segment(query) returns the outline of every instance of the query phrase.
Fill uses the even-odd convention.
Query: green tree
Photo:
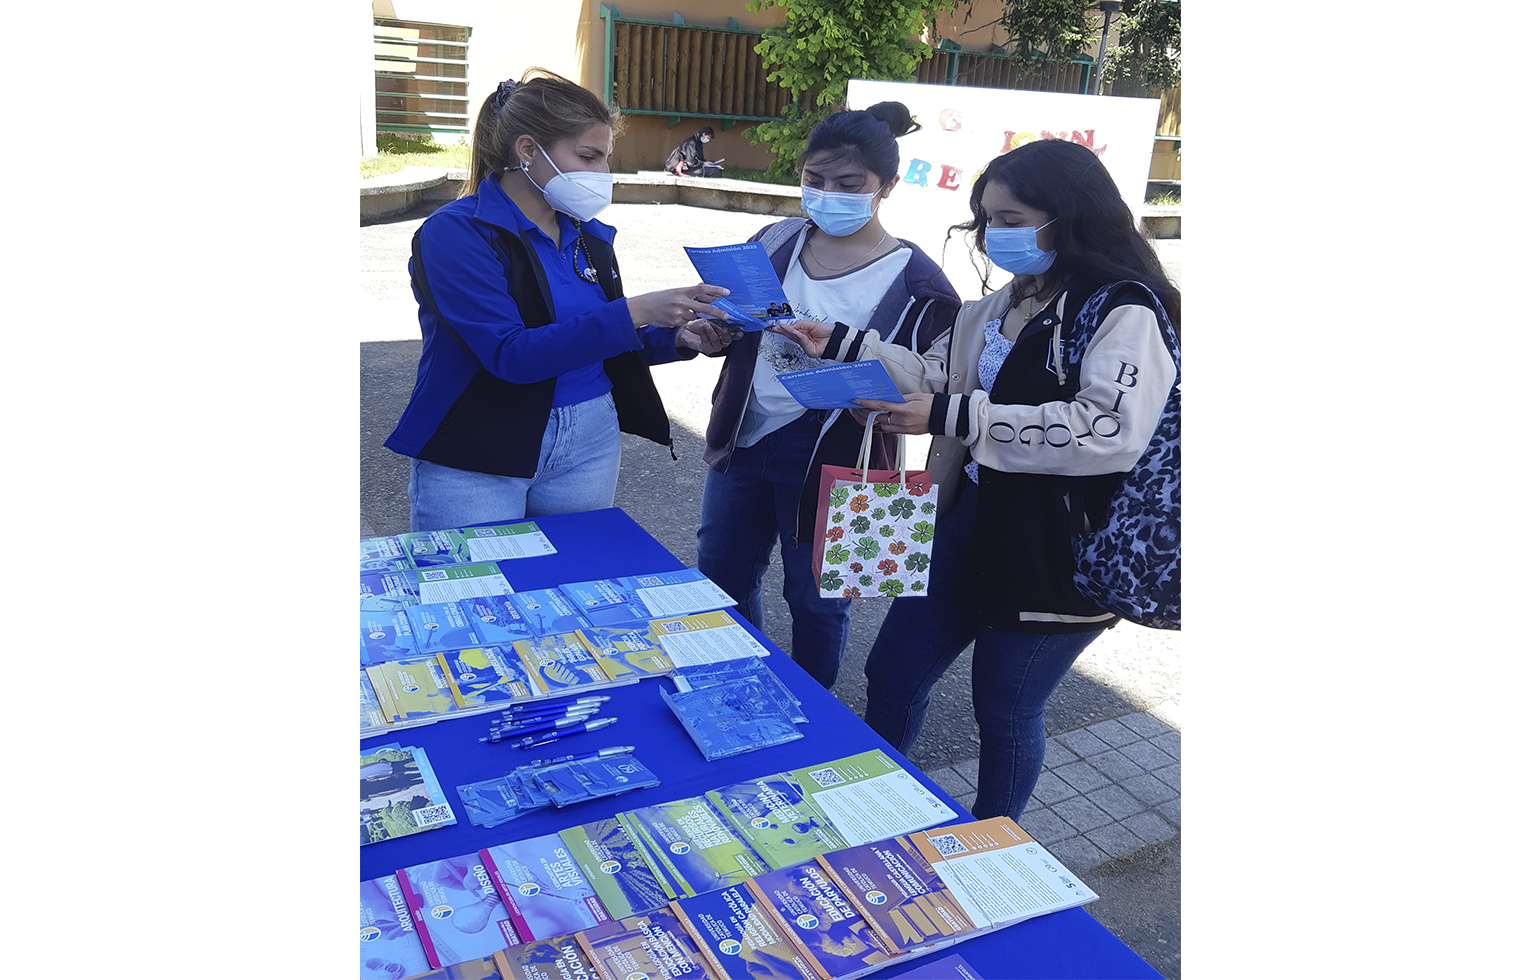
[[[1180,84],[1180,3],[1175,0],[1135,0],[1124,5],[1124,12],[1118,21],[1119,43],[1108,48],[1104,61],[1105,74],[1109,78],[1131,78],[1144,90],[1171,88]]]
[[[919,61],[931,54],[929,47],[912,40],[937,13],[953,11],[958,0],[749,0],[747,6],[753,10],[786,9],[785,20],[779,27],[768,29],[755,49],[769,68],[768,76],[790,92],[793,100],[782,110],[780,119],[755,126],[744,133],[752,142],[765,144],[776,158],[770,169],[775,175],[790,175],[809,133],[819,120],[844,107],[849,79],[910,80]]]
[[[1180,0],[1127,0],[1112,20],[1118,31],[1118,44],[1108,46],[1104,59],[1104,76],[1109,79],[1128,78],[1145,90],[1172,87],[1180,82]],[[1096,0],[1003,0],[1001,23],[1014,47],[1017,60],[1026,66],[1032,63],[1032,52],[1036,51],[1051,60],[1065,61],[1089,50],[1094,52],[1100,39],[1103,17]]]

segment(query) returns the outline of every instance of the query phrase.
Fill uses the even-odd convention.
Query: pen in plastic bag
[[[520,768],[537,768],[551,766],[569,762],[582,761],[613,757],[619,755],[628,755],[635,751],[635,746],[612,746],[590,753],[560,757],[544,760],[537,760],[523,764]]]
[[[571,727],[563,729],[555,729],[545,732],[535,734],[522,739],[517,743],[520,748],[529,748],[550,742],[560,738],[601,729],[615,723],[619,718],[611,717],[588,722],[580,727]]]

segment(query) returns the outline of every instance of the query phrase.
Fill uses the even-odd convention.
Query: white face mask
[[[611,174],[586,171],[561,172],[543,149],[537,146],[556,174],[541,190],[547,203],[554,209],[584,222],[595,217],[612,203],[613,180]]]

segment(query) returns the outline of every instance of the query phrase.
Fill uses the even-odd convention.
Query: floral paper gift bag
[[[937,509],[937,492],[928,471],[883,471],[823,466],[821,473],[814,569],[822,597],[916,596],[926,594]]]

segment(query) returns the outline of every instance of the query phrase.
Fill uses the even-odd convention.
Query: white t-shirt
[[[797,239],[782,288],[799,318],[842,323],[858,330],[867,328],[873,311],[896,279],[903,275],[910,257],[910,249],[902,246],[870,263],[836,278],[818,279],[808,276],[800,263],[800,253],[807,239],[805,230]],[[794,421],[806,411],[775,378],[778,373],[816,368],[825,362],[806,354],[798,344],[782,335],[766,331],[761,339],[751,392],[735,445],[742,447],[752,446],[768,434]]]

